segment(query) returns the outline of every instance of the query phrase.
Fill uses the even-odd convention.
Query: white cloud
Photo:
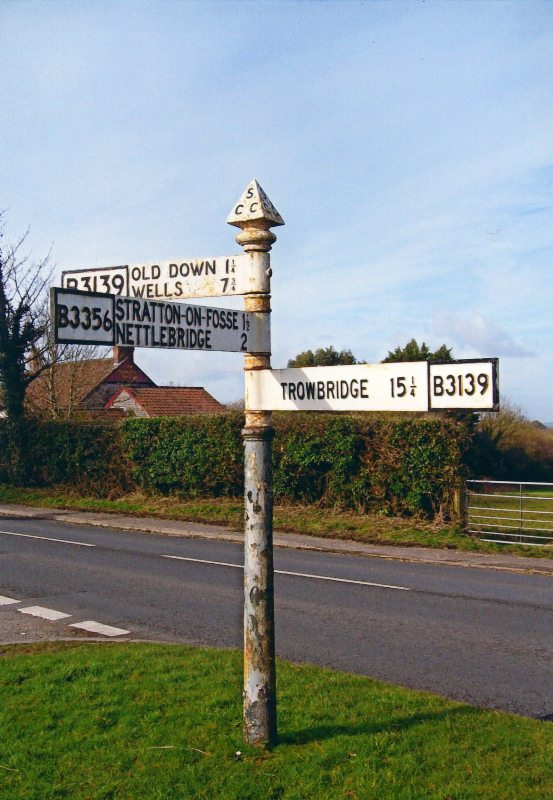
[[[456,315],[445,311],[441,311],[436,314],[434,321],[435,333],[444,338],[447,345],[464,349],[472,349],[476,355],[487,357],[505,356],[515,358],[523,358],[532,356],[535,354],[515,340],[508,332],[495,322],[488,320],[476,311],[466,315]]]

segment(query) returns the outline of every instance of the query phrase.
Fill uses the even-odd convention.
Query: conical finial
[[[227,223],[240,228],[246,227],[254,223],[264,222],[263,227],[268,228],[285,224],[281,216],[255,178],[250,182],[233,208],[227,219]]]

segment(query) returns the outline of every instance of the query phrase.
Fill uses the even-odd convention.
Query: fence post
[[[271,454],[273,433],[271,411],[250,412],[246,401],[245,426],[242,432],[244,444],[245,510],[244,600],[244,659],[243,722],[244,739],[250,744],[270,746],[276,742],[277,731],[275,647],[274,624],[274,584],[272,528],[273,502]],[[263,315],[270,343],[270,249],[277,237],[269,229],[284,222],[257,182],[251,181],[226,221],[242,229],[235,239],[244,249],[249,258],[250,291],[244,295],[244,310]],[[270,369],[270,345],[268,353],[245,354],[244,371]]]
[[[522,483],[519,483],[519,542],[522,542],[523,538],[523,500],[522,487]]]
[[[466,532],[467,526],[467,494],[468,490],[466,486],[466,482],[461,478],[453,490],[452,507],[454,519],[458,522],[462,529]]]

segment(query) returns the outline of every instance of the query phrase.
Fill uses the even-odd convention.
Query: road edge
[[[553,577],[553,561],[509,554],[492,554],[432,548],[366,544],[351,540],[334,539],[274,531],[274,546],[292,549],[377,558],[407,562],[453,566],[549,576]],[[0,519],[10,517],[51,520],[69,524],[86,525],[185,538],[206,539],[244,543],[243,533],[214,525],[148,517],[136,517],[107,513],[55,509],[14,504],[2,504],[0,508]]]

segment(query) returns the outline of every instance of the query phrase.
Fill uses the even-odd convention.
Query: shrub
[[[400,514],[445,514],[451,493],[462,472],[462,455],[469,441],[469,428],[460,421],[443,416],[419,417],[376,415],[282,414],[274,416],[275,432],[273,447],[274,497],[278,502],[318,503],[322,506]],[[132,487],[163,494],[177,493],[189,497],[240,497],[243,491],[243,447],[241,438],[242,414],[235,412],[223,415],[204,415],[151,419],[129,419],[117,425],[81,422],[35,422],[29,437],[32,482],[41,485],[67,484],[89,493],[112,495]],[[0,480],[7,481],[9,457],[4,448],[0,453]],[[0,448],[4,436],[0,425]]]
[[[365,511],[374,510],[405,514],[423,513],[429,515],[446,514],[451,494],[462,473],[461,457],[468,444],[469,435],[467,427],[460,422],[444,417],[420,418],[403,417],[399,419],[384,415],[343,416],[317,415],[278,415],[275,420],[276,434],[274,448],[274,483],[275,499],[314,502]]]
[[[512,481],[528,481],[549,482],[553,481],[553,430],[549,429],[537,422],[530,422],[518,407],[505,400],[501,411],[494,414],[488,413],[484,414],[477,428],[471,449],[468,454],[467,464],[472,477]]]
[[[96,422],[38,421],[27,421],[26,432],[26,453],[29,481],[32,485],[47,486],[62,484],[70,485],[89,494],[108,496],[119,493],[130,487],[130,471],[121,443],[120,428]],[[5,425],[0,427],[0,479],[7,482],[9,473],[9,452],[6,446]]]
[[[239,412],[226,415],[193,415],[185,417],[127,420],[122,427],[122,437],[125,454],[132,465],[132,477],[136,484],[146,490],[153,490],[164,494],[175,492],[188,496],[237,496],[241,494],[243,480],[241,431],[242,416]]]

